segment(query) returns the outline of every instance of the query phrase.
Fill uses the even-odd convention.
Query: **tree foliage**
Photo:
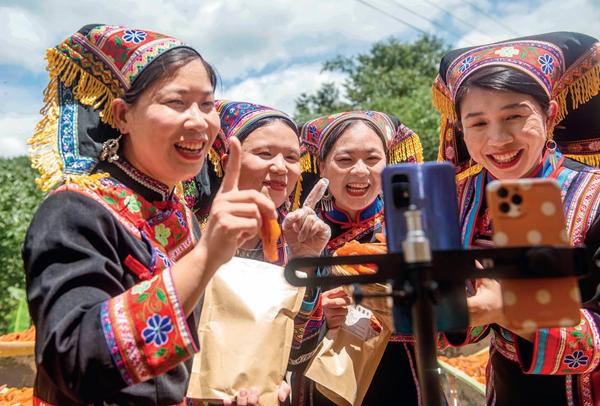
[[[11,291],[10,287],[24,289],[25,285],[25,278],[20,250],[29,224],[44,195],[35,183],[36,172],[31,168],[31,164],[27,157],[18,157],[9,159],[0,158],[0,220],[0,257],[2,261],[0,268],[0,335],[6,332],[11,321],[12,312],[19,307],[19,300]]]
[[[438,64],[444,54],[448,51],[448,47],[435,36],[424,35],[411,43],[404,43],[393,37],[374,44],[367,53],[350,57],[338,56],[323,63],[323,70],[341,72],[349,75],[343,86],[348,100],[342,100],[339,90],[331,83],[326,83],[313,94],[303,93],[296,101],[297,114],[295,118],[300,122],[308,119],[352,109],[369,109],[396,115],[401,122],[420,135],[426,160],[433,160],[437,159],[439,114],[433,106],[431,95],[431,86],[438,72]]]
[[[296,110],[295,121],[299,124],[314,118],[330,114],[334,112],[344,111],[353,108],[350,104],[340,100],[340,91],[333,82],[322,83],[322,87],[313,94],[302,93],[296,101]]]

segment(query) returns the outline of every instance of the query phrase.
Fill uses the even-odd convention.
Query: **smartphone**
[[[490,182],[486,188],[486,196],[492,221],[493,241],[495,247],[552,245],[559,246],[569,246],[560,187],[554,179],[534,179],[500,180]],[[560,278],[504,279],[500,280],[504,304],[504,313],[509,329],[532,331],[539,328],[566,327],[579,325],[581,301],[577,277],[558,277]]]
[[[431,250],[448,250],[461,248],[461,242],[454,166],[446,162],[426,162],[422,164],[401,163],[387,166],[382,173],[382,185],[384,201],[386,239],[389,252],[402,252],[402,243],[406,237],[407,229],[404,213],[413,205],[422,212],[422,223],[424,232],[429,241]],[[458,332],[467,328],[469,322],[466,298],[466,283],[462,281],[438,280],[442,300],[435,306],[435,312],[438,332]],[[412,320],[410,308],[394,307],[394,325],[398,333],[412,333]]]

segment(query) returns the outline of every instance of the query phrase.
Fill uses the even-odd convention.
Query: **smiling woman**
[[[331,227],[332,237],[326,247],[329,256],[349,241],[368,242],[375,241],[375,234],[383,232],[384,209],[381,197],[381,173],[387,164],[402,162],[422,162],[422,150],[419,138],[413,131],[399,122],[397,118],[380,112],[370,111],[351,111],[315,119],[304,124],[301,130],[301,138],[308,152],[302,159],[305,182],[309,183],[312,172],[329,179],[329,191],[321,201],[317,214]],[[393,336],[385,351],[377,368],[370,387],[363,400],[364,405],[399,404],[398,384],[402,384],[401,405],[418,405],[418,386],[415,369],[411,366],[416,361],[412,337]],[[351,298],[339,287],[323,293],[322,303],[328,329],[334,329],[344,323]],[[314,382],[302,376],[301,390],[294,394],[295,404],[333,405],[334,403],[318,391]]]
[[[264,219],[276,219],[274,203],[256,190],[239,191],[240,144],[232,143],[228,169],[214,203],[221,209],[211,215],[201,235],[197,222],[176,191],[180,182],[198,173],[219,130],[219,118],[214,105],[215,73],[198,52],[181,41],[162,34],[116,26],[88,25],[47,52],[50,75],[42,118],[30,143],[33,151],[31,159],[41,174],[38,184],[45,190],[57,186],[42,203],[31,222],[23,247],[29,308],[36,327],[37,375],[34,388],[35,404],[57,405],[112,404],[177,405],[184,401],[194,352],[198,351],[197,323],[200,311],[199,301],[213,273],[232,258],[237,248],[247,239],[255,237]],[[254,390],[240,390],[237,404],[257,405],[258,393]]]
[[[268,197],[278,208],[278,219],[282,229],[281,237],[277,239],[277,258],[269,261],[278,265],[285,265],[290,257],[309,256],[319,256],[329,240],[330,228],[317,217],[310,202],[302,208],[291,212],[300,178],[300,144],[297,126],[289,116],[283,112],[266,106],[237,101],[219,100],[215,105],[221,120],[221,131],[212,146],[209,158],[217,176],[212,178],[217,188],[222,176],[230,170],[231,144],[235,138],[241,143],[241,174],[239,181],[239,190],[254,190]],[[322,322],[322,309],[320,305],[320,288],[306,294],[299,313],[294,320],[294,335],[287,370],[293,372],[304,371],[316,346]],[[195,209],[201,225],[210,217],[211,200],[198,197],[195,183],[200,175],[183,183],[189,205]],[[257,236],[249,239],[236,251],[236,256],[268,262],[263,247],[264,242]]]
[[[600,160],[598,145],[600,130],[598,119],[600,111],[600,43],[594,38],[578,33],[556,32],[466,49],[453,50],[441,60],[439,75],[434,84],[434,100],[442,115],[440,156],[456,165],[463,247],[491,247],[493,220],[484,193],[486,187],[493,179],[547,178],[555,180],[560,188],[569,241],[573,246],[584,244],[597,256],[600,243],[600,171],[581,162],[598,164]],[[490,361],[487,371],[487,404],[498,406],[530,405],[534,404],[560,406],[595,404],[599,398],[597,349],[600,312],[598,297],[599,279],[595,276],[579,280],[581,296],[580,321],[575,327],[511,331],[505,318],[502,292],[497,281],[484,279],[477,282],[475,295],[468,299],[471,327],[467,334],[447,334],[446,339],[458,346],[491,336]]]

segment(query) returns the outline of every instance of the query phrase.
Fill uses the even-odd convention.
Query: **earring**
[[[286,213],[289,213],[291,209],[292,204],[292,200],[291,196],[287,199],[286,200],[284,204]]]
[[[552,139],[548,139],[546,143],[546,147],[549,153],[550,164],[551,164],[553,168],[556,168],[557,164],[557,160],[556,151],[557,146],[556,142]]]
[[[117,153],[119,148],[119,142],[122,137],[121,133],[117,138],[108,140],[103,143],[102,151],[100,157],[100,161],[108,160],[109,163],[113,163],[115,161],[119,159],[119,157]]]
[[[320,201],[321,208],[325,211],[331,211],[333,210],[333,206],[332,201],[333,203],[333,197],[329,188],[327,188],[326,192],[323,196]]]

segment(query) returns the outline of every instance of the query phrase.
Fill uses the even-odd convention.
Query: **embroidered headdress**
[[[422,147],[419,137],[412,130],[400,123],[396,117],[374,111],[350,111],[322,117],[307,122],[301,127],[300,138],[309,153],[302,156],[301,168],[303,172],[318,172],[318,166],[316,160],[320,153],[326,139],[336,127],[347,120],[360,119],[371,123],[378,129],[378,133],[388,153],[388,163],[392,164],[404,161],[423,162]]]
[[[439,74],[433,85],[433,94],[434,106],[442,113],[440,144],[438,159],[451,161],[456,164],[458,178],[481,171],[481,165],[469,166],[470,157],[460,133],[456,128],[457,119],[455,107],[455,98],[460,85],[475,71],[488,66],[504,66],[516,69],[529,75],[536,80],[552,100],[557,101],[558,109],[554,131],[554,138],[559,150],[568,156],[591,165],[598,165],[600,161],[600,120],[598,116],[600,112],[600,43],[594,38],[582,34],[569,32],[555,32],[516,39],[482,46],[453,50],[443,57],[440,65]]]
[[[42,190],[48,190],[59,182],[75,182],[93,187],[97,186],[97,180],[106,174],[90,174],[98,162],[103,142],[119,137],[112,115],[111,103],[114,99],[123,96],[142,71],[158,56],[172,49],[183,47],[193,49],[180,40],[153,32],[116,26],[94,24],[85,26],[73,35],[46,52],[50,82],[44,93],[45,106],[41,111],[43,118],[36,127],[34,136],[29,141],[32,166],[40,171],[41,175],[36,181]]]
[[[223,173],[221,163],[221,159],[229,150],[229,139],[232,137],[238,137],[250,126],[260,120],[266,118],[282,118],[288,120],[296,127],[294,120],[283,112],[266,106],[244,102],[225,100],[217,100],[215,106],[220,117],[221,129],[215,140],[209,153],[209,159],[213,165],[215,171],[220,178]]]

